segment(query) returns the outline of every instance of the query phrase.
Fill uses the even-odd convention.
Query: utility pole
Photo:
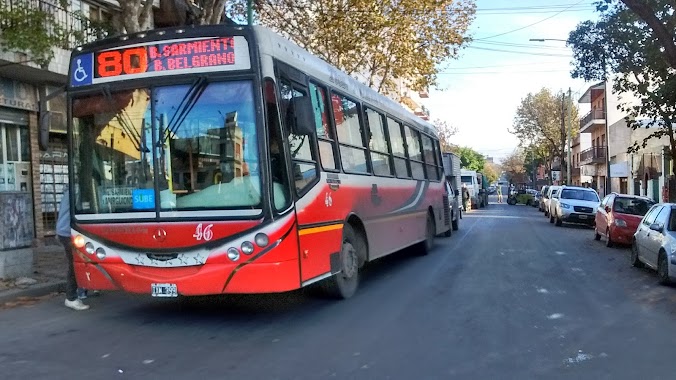
[[[572,146],[571,148],[572,130],[572,124],[573,120],[572,115],[572,92],[570,86],[568,92],[569,103],[568,107],[569,109],[568,116],[569,114],[568,121],[568,127],[567,136],[568,134],[567,140],[568,144],[567,165],[567,185],[571,185],[571,154]]]
[[[247,0],[247,23],[249,26],[253,25],[253,0]]]
[[[565,110],[565,93],[562,93],[561,106],[561,132],[562,136],[564,135],[566,130],[565,126],[566,121]],[[559,157],[561,161],[560,163],[559,170],[560,174],[562,171],[563,151],[561,151],[561,155]]]

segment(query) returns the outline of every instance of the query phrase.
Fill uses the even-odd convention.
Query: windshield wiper
[[[136,150],[140,152],[142,143],[141,142],[142,137],[140,133],[135,130],[133,126],[133,121],[124,108],[116,112],[115,118],[120,124],[123,130],[131,137],[132,143]],[[114,100],[111,92],[110,91],[109,86],[102,87],[102,92],[105,98],[112,104],[114,104]],[[126,120],[124,119],[126,116]],[[148,152],[146,149],[146,153]]]
[[[194,82],[188,90],[178,106],[177,110],[172,117],[164,131],[165,133],[168,131],[170,136],[176,133],[179,127],[185,120],[207,87],[207,81],[205,76],[201,76]]]

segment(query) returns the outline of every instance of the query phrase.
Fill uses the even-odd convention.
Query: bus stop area
[[[38,298],[49,296],[61,292],[65,290],[66,263],[63,248],[55,239],[45,239],[45,245],[41,247],[33,247],[34,258],[33,269],[31,275],[14,279],[0,280],[0,308],[6,307],[10,307],[16,304],[29,303]]]

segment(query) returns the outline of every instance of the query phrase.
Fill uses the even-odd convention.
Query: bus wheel
[[[422,244],[422,255],[426,255],[430,253],[434,247],[435,228],[434,220],[430,212],[427,214],[426,229],[426,236],[425,240]]]
[[[343,241],[340,255],[341,271],[328,279],[323,284],[323,289],[325,294],[333,298],[342,299],[347,299],[354,295],[359,285],[359,249],[365,249],[365,245],[360,237],[349,224],[345,224],[343,232]]]

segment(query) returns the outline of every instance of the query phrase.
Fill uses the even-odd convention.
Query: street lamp
[[[558,39],[540,38],[532,38],[528,40],[532,42],[537,42],[554,41],[558,41],[567,42],[567,40],[562,39]]]

